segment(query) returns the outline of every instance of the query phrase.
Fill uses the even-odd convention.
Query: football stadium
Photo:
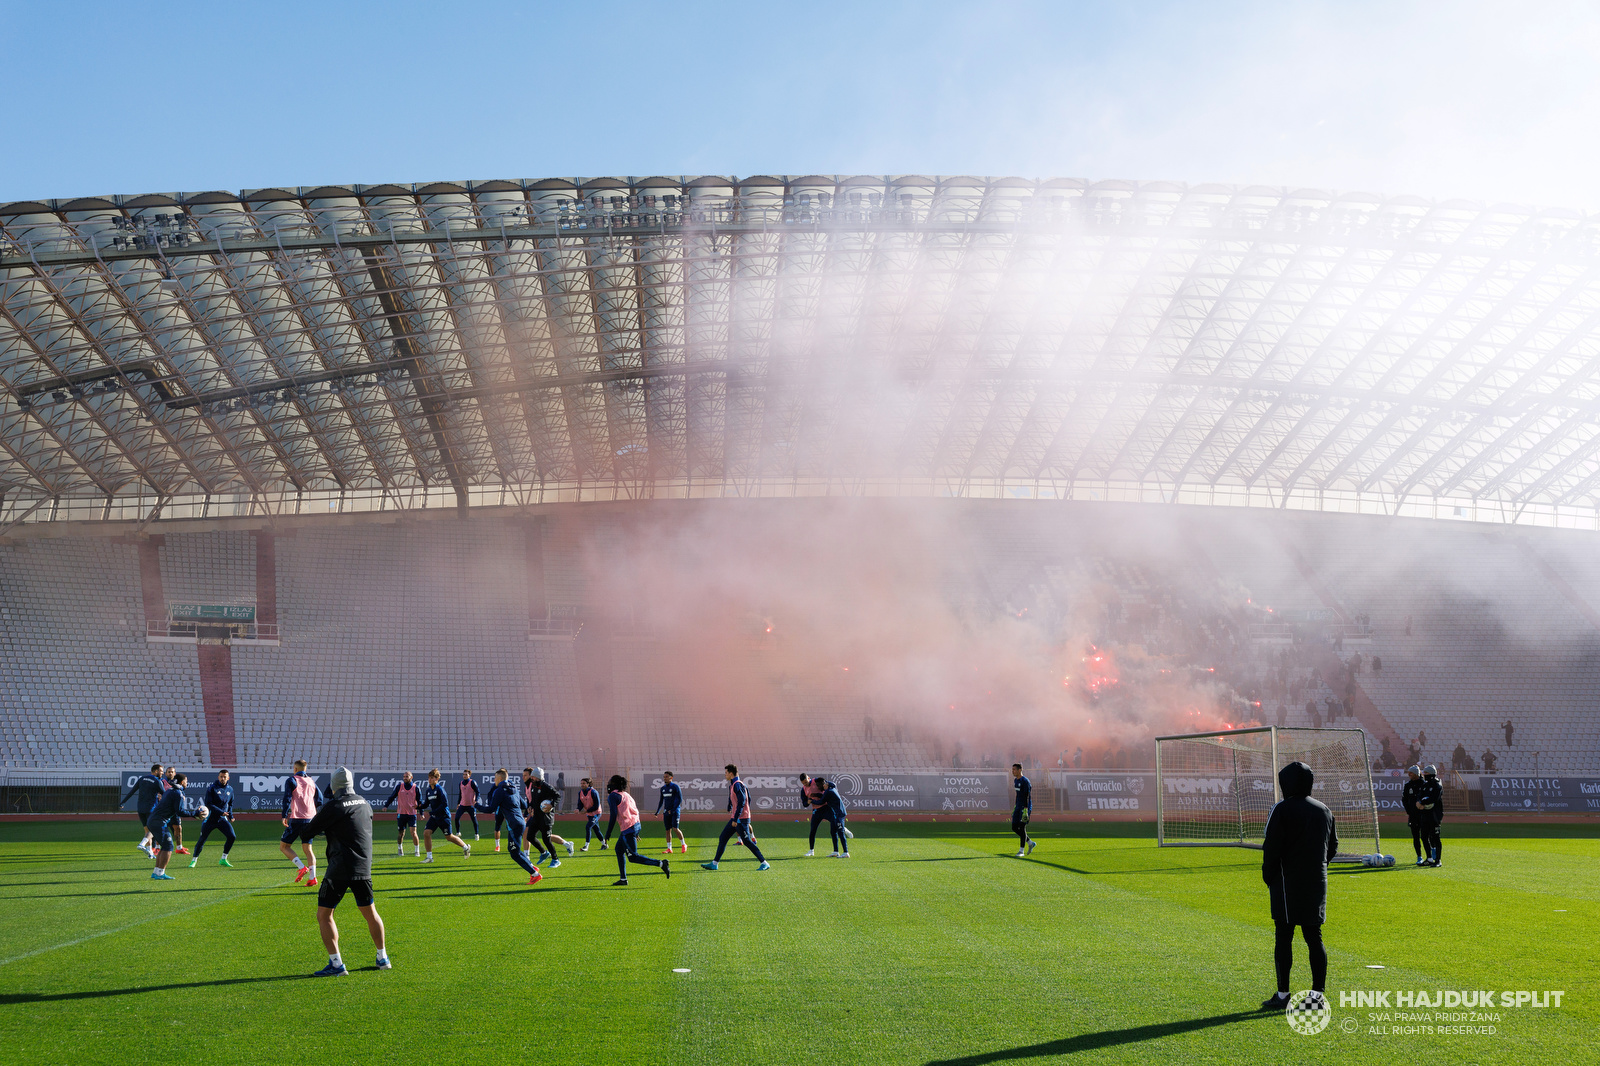
[[[1596,1036],[1600,831],[1600,220],[1583,213],[1255,186],[912,175],[762,175],[469,180],[43,199],[0,205],[0,884],[0,1032],[29,1061],[390,1061],[497,1056],[558,1062],[777,1062],[815,1054],[835,1063],[1164,1062],[1579,1062]]]

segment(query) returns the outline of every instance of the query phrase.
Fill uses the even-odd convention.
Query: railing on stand
[[[146,623],[146,638],[185,641],[212,640],[226,640],[232,643],[249,642],[279,642],[281,638],[280,626],[276,623],[257,622],[224,624],[205,621],[151,620]]]

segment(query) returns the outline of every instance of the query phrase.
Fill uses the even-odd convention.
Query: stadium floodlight
[[[1292,761],[1306,762],[1316,775],[1313,796],[1332,810],[1340,845],[1334,861],[1362,862],[1364,854],[1381,852],[1375,795],[1364,731],[1358,728],[1327,729],[1262,727],[1156,737],[1157,830],[1159,846],[1228,846],[1260,848],[1271,807],[1281,798],[1277,771]]]

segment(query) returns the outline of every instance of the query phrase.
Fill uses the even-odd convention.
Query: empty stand
[[[234,686],[240,762],[254,766],[282,765],[299,756],[319,765],[389,766],[439,764],[449,771],[538,760],[550,767],[587,767],[590,753],[577,696],[571,642],[529,641],[524,530],[511,522],[481,521],[461,524],[429,524],[410,529],[370,526],[324,532],[305,530],[276,542],[277,610],[285,635],[280,647],[234,647]]]
[[[205,762],[205,726],[195,648],[190,646],[145,642],[138,547],[105,539],[39,541],[0,546],[0,758],[14,767],[84,766],[127,767],[158,761],[194,766]]]

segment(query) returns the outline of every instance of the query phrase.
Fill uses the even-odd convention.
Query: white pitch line
[[[1,967],[12,963],[83,943],[97,938],[122,932],[153,921],[171,918],[199,909],[238,899],[292,883],[286,882],[243,891],[218,899],[210,900],[172,911],[154,915],[117,927],[90,934],[79,938],[40,948],[0,960]]]

